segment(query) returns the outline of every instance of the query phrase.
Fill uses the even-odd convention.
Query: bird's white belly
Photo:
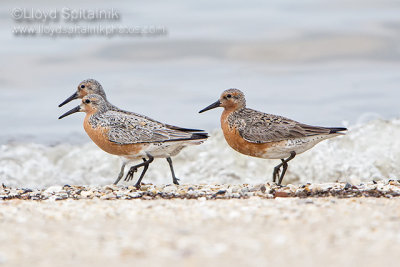
[[[291,152],[295,152],[296,154],[300,154],[310,149],[318,143],[326,139],[336,136],[337,135],[332,134],[328,135],[323,135],[306,137],[302,138],[290,139],[286,141],[285,145],[279,146],[271,146],[262,156],[263,158],[272,159],[281,159],[289,157],[291,154]]]
[[[153,143],[148,146],[142,153],[143,154],[142,156],[150,155],[156,158],[160,158],[171,157],[176,155],[184,148],[189,145],[199,144],[203,142],[204,140],[203,141],[199,140],[190,140],[185,141],[168,142],[158,143]]]
[[[146,155],[150,155],[156,158],[161,157],[168,157],[173,156],[179,153],[184,147],[182,144],[179,144],[171,142],[166,142],[162,143],[153,143],[147,147],[145,151],[144,151]]]

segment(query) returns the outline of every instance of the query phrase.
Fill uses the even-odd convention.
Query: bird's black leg
[[[148,160],[144,158],[143,159],[143,163],[138,164],[131,167],[128,172],[124,180],[125,181],[129,181],[133,179],[133,176],[134,174],[138,169],[139,168],[144,166],[145,167],[149,165],[154,159],[152,156],[148,155],[149,159]],[[144,174],[142,171],[142,175],[144,176]],[[147,167],[146,170],[147,172]]]
[[[284,160],[285,159],[281,159],[282,163],[281,163],[274,168],[273,176],[273,180],[274,184],[276,182],[276,178],[279,178],[280,175],[279,171],[280,173],[280,168],[282,167]]]
[[[173,180],[173,183],[177,185],[179,185],[179,181],[178,183],[179,180],[175,175],[173,166],[172,161],[173,160],[169,157],[167,157],[166,160],[168,161],[170,168]]]
[[[281,183],[286,172],[288,167],[288,165],[284,159],[281,159],[282,163],[282,172],[280,176],[278,176],[279,180],[278,178],[278,185],[281,185]]]
[[[283,179],[285,174],[288,167],[288,164],[286,164],[296,156],[296,152],[292,151],[291,154],[292,155],[285,160],[282,159],[282,163],[281,163],[283,167],[282,173],[279,179],[278,184],[279,185],[281,185]]]
[[[141,186],[141,182],[149,166],[149,162],[146,166],[145,164],[142,172],[138,180],[135,185],[135,186],[138,190]]]

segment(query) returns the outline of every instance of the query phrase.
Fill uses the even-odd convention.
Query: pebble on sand
[[[280,186],[268,183],[255,185],[243,184],[201,184],[195,185],[191,184],[175,185],[161,185],[145,184],[139,190],[132,186],[117,186],[113,185],[99,186],[72,186],[68,185],[60,186],[54,186],[44,189],[11,188],[4,185],[0,186],[0,200],[7,200],[15,199],[26,200],[35,200],[96,199],[106,200],[127,199],[134,199],[138,198],[147,199],[197,199],[201,198],[210,199],[221,199],[248,198],[255,197],[262,198],[295,197],[303,198],[310,197],[337,197],[341,198],[358,197],[384,197],[388,198],[400,196],[400,180],[391,180],[387,182],[381,181],[378,182],[374,181],[357,185],[353,185],[346,183],[335,183],[292,185]]]

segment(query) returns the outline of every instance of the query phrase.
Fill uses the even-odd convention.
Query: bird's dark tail
[[[209,137],[208,134],[209,133],[201,132],[199,133],[193,133],[191,137],[191,139],[207,139]]]
[[[336,127],[334,128],[327,128],[330,130],[329,134],[334,134],[336,133],[345,134],[341,132],[343,131],[347,131],[347,128],[340,127]]]
[[[180,127],[166,124],[167,127],[171,129],[185,132],[204,132],[204,130],[197,129],[185,128]]]

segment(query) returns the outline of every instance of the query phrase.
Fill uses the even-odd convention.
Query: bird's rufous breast
[[[228,121],[228,117],[234,111],[224,110],[221,116],[221,127],[223,131],[224,136],[228,144],[235,150],[243,154],[250,156],[263,158],[267,151],[272,147],[283,145],[286,142],[278,142],[256,143],[252,143],[247,141],[241,137],[237,128],[234,124],[230,124]]]
[[[109,141],[108,137],[108,133],[109,129],[101,126],[97,126],[96,128],[93,128],[89,121],[90,115],[88,114],[84,120],[84,128],[86,132],[93,142],[100,148],[106,152],[114,155],[125,156],[131,156],[138,155],[138,157],[141,157],[140,152],[148,145],[144,144],[129,144],[123,145],[119,144]]]

